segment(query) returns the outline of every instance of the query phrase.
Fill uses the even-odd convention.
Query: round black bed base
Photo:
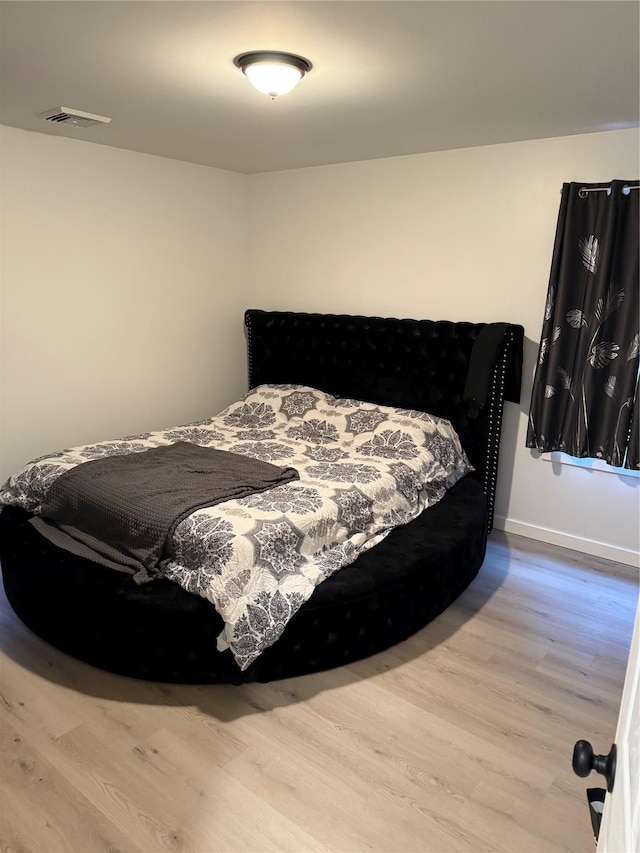
[[[184,591],[174,583],[162,580],[139,586],[129,576],[63,552],[39,535],[28,522],[30,514],[16,508],[6,507],[0,516],[0,555],[5,592],[14,612],[36,634],[55,647],[94,666],[126,676],[153,681],[192,684],[265,682],[312,673],[345,665],[384,650],[408,638],[441,613],[466,589],[478,572],[485,556],[487,533],[487,501],[478,481],[468,476],[451,489],[443,500],[406,526],[397,529],[376,546],[322,583],[292,619],[278,641],[264,651],[249,669],[241,671],[228,651],[218,653],[215,643],[223,623],[210,602]]]

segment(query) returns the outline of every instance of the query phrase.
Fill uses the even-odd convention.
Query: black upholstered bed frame
[[[388,648],[416,632],[444,610],[473,580],[482,564],[493,515],[503,403],[519,399],[523,328],[515,325],[439,322],[251,310],[246,313],[250,387],[265,383],[306,384],[340,396],[426,411],[451,419],[477,472],[454,485],[444,499],[323,582],[291,621],[280,638],[246,672],[240,672],[229,651],[218,653],[215,644],[223,623],[210,603],[165,580],[138,586],[127,576],[59,550],[32,529],[27,512],[9,507],[0,514],[0,556],[6,596],[16,613],[36,634],[67,653],[107,670],[149,680],[190,683],[265,681],[294,676],[343,665]]]

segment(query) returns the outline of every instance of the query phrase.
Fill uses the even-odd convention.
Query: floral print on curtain
[[[561,451],[572,456],[597,458],[617,467],[639,469],[638,426],[639,418],[638,383],[640,346],[638,180],[616,181],[606,184],[565,183],[563,187],[538,357],[532,393],[526,445],[541,452]]]

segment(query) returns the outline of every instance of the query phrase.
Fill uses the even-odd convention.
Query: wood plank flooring
[[[420,853],[594,851],[585,787],[601,787],[599,776],[582,781],[571,772],[573,743],[583,737],[606,754],[614,736],[638,591],[637,573],[628,567],[494,531],[480,576],[452,607],[407,642],[364,661],[330,672],[263,685],[231,686],[181,686],[140,682],[97,670],[50,647],[22,625],[0,593],[1,667],[0,699],[2,751],[0,849],[6,853],[202,853],[291,851]]]

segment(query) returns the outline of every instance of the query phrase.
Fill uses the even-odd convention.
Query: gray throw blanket
[[[298,478],[298,471],[289,467],[282,468],[263,461],[225,451],[180,441],[174,444],[150,449],[146,451],[85,462],[62,474],[54,483],[41,509],[41,517],[32,518],[32,525],[55,545],[108,566],[136,574],[136,580],[144,580],[157,569],[161,559],[171,557],[171,537],[178,524],[197,509],[260,492]]]

